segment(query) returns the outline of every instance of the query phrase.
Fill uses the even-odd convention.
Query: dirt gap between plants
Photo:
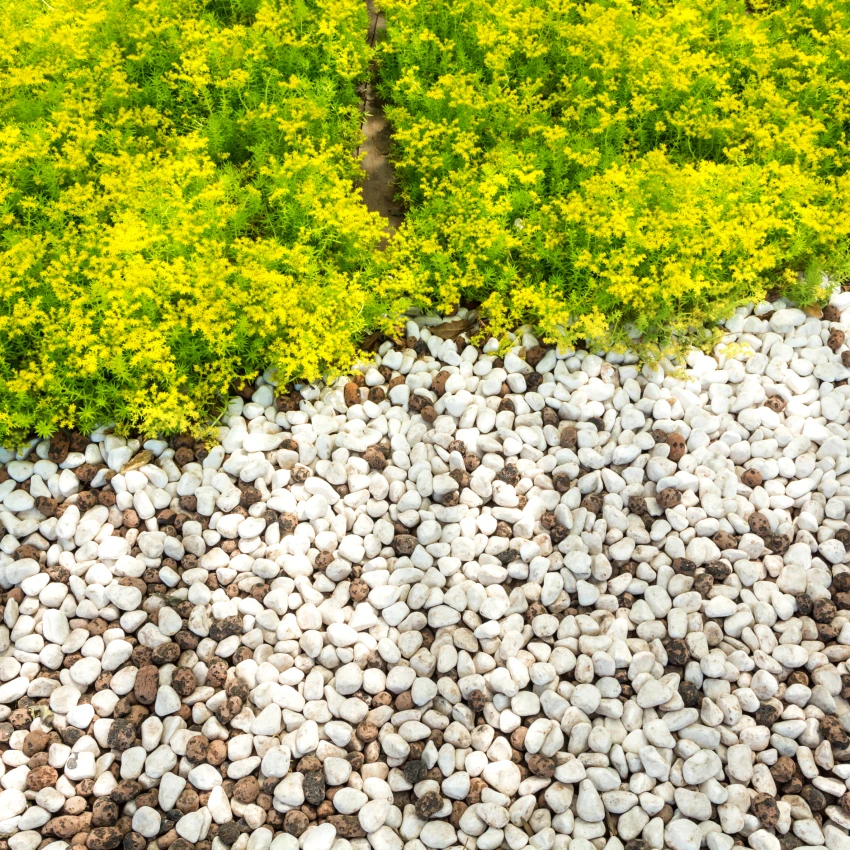
[[[370,78],[363,84],[361,106],[364,116],[362,130],[365,138],[357,153],[362,154],[361,167],[365,173],[361,191],[363,202],[369,210],[380,214],[385,221],[386,235],[378,245],[378,250],[384,250],[403,219],[403,210],[395,201],[396,188],[394,171],[389,158],[391,128],[384,115],[383,104],[377,92],[375,84],[377,69],[373,61],[370,71]],[[383,13],[376,9],[373,0],[366,0],[369,17],[368,41],[371,48],[382,36],[387,26]]]

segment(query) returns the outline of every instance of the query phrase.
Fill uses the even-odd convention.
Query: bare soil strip
[[[403,210],[395,201],[395,188],[394,171],[389,159],[391,129],[384,115],[383,107],[372,79],[363,85],[362,110],[364,114],[363,132],[364,140],[357,153],[364,154],[360,163],[365,175],[361,191],[363,201],[370,211],[378,212],[386,221],[385,228],[387,235],[378,246],[381,251],[385,249],[389,239],[401,223]],[[385,29],[386,23],[383,14],[376,10],[372,0],[367,0],[369,15],[369,43],[373,46]]]

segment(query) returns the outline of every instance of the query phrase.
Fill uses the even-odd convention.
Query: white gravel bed
[[[0,455],[0,599],[0,850],[115,850],[498,850],[730,850],[736,843],[757,850],[850,849],[850,524],[850,353],[844,344],[850,295],[837,293],[821,319],[779,301],[737,311],[712,357],[695,351],[683,363],[641,367],[632,355],[555,352],[524,333],[509,352],[442,339],[411,321],[404,351],[386,344],[359,380],[278,393],[270,373],[232,400],[214,446],[187,438],[139,443],[99,430],[88,439],[69,433]]]

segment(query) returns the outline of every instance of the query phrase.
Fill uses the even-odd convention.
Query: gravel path
[[[94,850],[403,850],[523,850],[678,850],[850,848],[850,570],[848,566],[850,487],[850,352],[843,345],[849,295],[837,295],[821,320],[780,302],[737,313],[714,357],[695,352],[678,368],[642,368],[629,356],[554,352],[526,334],[509,354],[440,339],[410,323],[407,350],[381,346],[378,364],[357,381],[278,395],[268,379],[232,401],[217,445],[64,435],[2,458],[0,567],[4,625],[0,626],[0,850],[85,846]]]

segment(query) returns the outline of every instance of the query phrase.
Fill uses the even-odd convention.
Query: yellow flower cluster
[[[774,288],[788,290],[804,303],[823,297],[821,270],[839,276],[846,273],[850,214],[850,6],[842,0],[796,0],[763,4],[752,15],[741,0],[436,0],[385,0],[388,38],[379,49],[382,92],[391,105],[397,172],[409,213],[386,259],[421,301],[445,308],[467,299],[482,302],[495,332],[530,321],[551,341],[570,344],[581,337],[609,345],[641,339],[645,346],[664,346],[674,332],[682,338]]]
[[[360,121],[356,84],[367,72],[366,17],[361,0],[240,0],[207,3],[194,0],[51,0],[50,4],[10,0],[0,6],[0,210],[3,238],[0,259],[0,442],[71,425],[86,429],[109,421],[150,433],[188,429],[219,408],[232,380],[272,366],[283,381],[347,368],[357,355],[356,340],[374,319],[362,273],[381,234],[379,220],[363,208],[355,188]]]

